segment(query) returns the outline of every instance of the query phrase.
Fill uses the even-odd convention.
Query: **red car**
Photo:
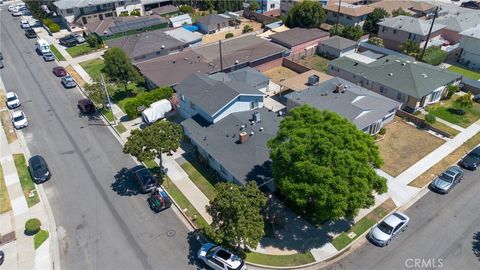
[[[53,73],[58,77],[63,77],[67,75],[67,74],[66,70],[62,67],[61,66],[57,66],[53,68]]]

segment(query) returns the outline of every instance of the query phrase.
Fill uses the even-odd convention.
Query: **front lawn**
[[[101,71],[105,65],[103,60],[99,58],[95,59],[94,59],[86,61],[79,63],[82,68],[89,74],[92,79],[100,79],[100,75]]]
[[[117,132],[121,134],[122,133],[126,132],[127,130],[123,124],[122,123],[118,123],[114,128],[118,131]]]
[[[48,238],[49,236],[49,232],[45,230],[40,230],[39,232],[34,235],[34,248],[36,249],[42,245]]]
[[[466,115],[460,115],[452,113],[447,109],[452,108],[461,108],[454,101],[460,96],[454,95],[451,99],[440,102],[432,106],[427,107],[427,111],[433,115],[449,122],[460,126],[466,128],[476,121],[480,119],[480,104],[474,102],[472,108],[462,108],[466,111]]]
[[[480,72],[471,70],[457,66],[451,66],[447,69],[449,70],[456,73],[460,74],[468,78],[475,80],[480,80]]]
[[[322,72],[326,72],[327,71],[327,67],[330,60],[327,59],[317,55],[313,55],[313,56],[306,57],[301,59],[298,63],[309,68]]]
[[[218,181],[215,180],[215,176],[202,167],[202,165],[195,161],[191,163],[186,160],[181,166],[189,176],[192,181],[206,196],[209,200],[213,200],[216,195],[216,190],[214,186]]]
[[[11,209],[10,199],[9,196],[8,191],[6,186],[2,168],[0,164],[0,213],[4,213],[10,211]]]
[[[51,46],[50,44],[50,49],[53,54],[54,54],[56,59],[59,61],[64,61],[66,60],[63,55],[59,52],[57,48],[52,44]]]
[[[77,57],[83,55],[88,54],[95,51],[99,50],[99,48],[91,47],[87,44],[89,43],[85,43],[71,47],[65,49],[72,57]]]
[[[312,254],[308,251],[303,253],[299,253],[290,255],[271,255],[254,252],[247,253],[246,260],[250,262],[263,265],[283,267],[303,265],[316,261]]]
[[[438,121],[435,121],[435,123],[427,123],[430,125],[445,132],[449,133],[453,137],[459,134],[460,132],[460,131],[449,126],[445,124]],[[423,114],[418,114],[420,115],[416,115],[417,117],[425,120],[425,115]]]
[[[29,207],[31,207],[36,204],[40,202],[39,196],[34,184],[30,176],[27,165],[25,157],[23,154],[13,154],[14,161],[20,181],[21,186],[26,200]],[[34,196],[29,196],[31,192]]]

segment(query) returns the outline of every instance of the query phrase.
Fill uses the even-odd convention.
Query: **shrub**
[[[436,116],[429,113],[430,114],[425,115],[425,119],[428,123],[432,124],[436,122]]]
[[[459,106],[465,108],[471,108],[473,105],[472,94],[473,93],[469,92],[468,93],[459,97],[455,100],[455,103]]]
[[[425,52],[423,56],[423,61],[432,65],[436,66],[440,64],[445,60],[447,56],[447,52],[442,50],[439,46],[431,46],[425,50]]]
[[[29,235],[33,235],[37,233],[40,229],[41,223],[39,219],[34,218],[27,220],[27,222],[25,224],[25,234]]]
[[[192,6],[186,5],[181,6],[179,7],[179,11],[183,13],[194,13],[194,8]]]
[[[419,115],[422,113],[418,110],[417,110],[413,112],[413,115]]]
[[[253,30],[252,26],[248,25],[245,25],[242,31],[242,33],[246,33],[254,31]]]
[[[427,123],[424,121],[422,121],[418,123],[417,126],[417,127],[421,129],[425,129],[427,127]]]
[[[92,48],[95,48],[97,45],[97,38],[95,34],[89,34],[86,39],[87,44]]]
[[[447,94],[445,98],[448,99],[450,99],[455,93],[460,91],[460,86],[456,85],[448,85],[447,88]]]
[[[60,26],[58,24],[54,23],[53,23],[48,26],[48,27],[51,33],[55,33],[60,31]]]
[[[124,11],[120,13],[119,16],[121,17],[125,17],[129,15],[128,12],[129,11]]]
[[[379,131],[378,134],[383,135],[387,134],[386,133],[386,129],[382,127]]]
[[[384,47],[383,40],[382,38],[376,37],[372,37],[370,38],[369,38],[367,42],[374,45],[381,47]]]
[[[42,22],[45,26],[49,27],[50,25],[54,23],[52,20],[47,18],[48,19],[43,19]]]
[[[133,10],[130,14],[130,16],[140,16],[141,15],[139,10]]]
[[[226,39],[233,37],[235,35],[232,33],[227,33],[225,36]]]
[[[130,120],[140,116],[140,112],[138,111],[138,107],[143,106],[148,107],[153,103],[160,100],[165,99],[170,99],[173,93],[173,89],[170,87],[165,87],[161,88],[157,88],[143,93],[138,94],[137,96],[126,101],[124,106],[125,112],[128,116]]]

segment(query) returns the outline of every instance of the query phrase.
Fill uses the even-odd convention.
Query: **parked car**
[[[16,10],[12,12],[12,16],[17,17],[22,16],[23,15],[23,11],[21,10]]]
[[[476,94],[476,96],[475,94],[472,100],[475,102],[476,102],[480,103],[480,94]]]
[[[454,114],[461,115],[465,115],[466,113],[464,109],[451,107],[452,108],[449,108],[446,110]]]
[[[55,75],[55,76],[59,77],[63,77],[67,75],[67,73],[64,67],[58,66],[57,66],[53,68],[52,71]]]
[[[3,56],[1,52],[0,53],[0,60],[3,60]]]
[[[68,47],[72,47],[77,45],[78,43],[77,39],[69,35],[59,39],[59,43],[64,46]]]
[[[480,9],[480,3],[476,1],[466,1],[468,2],[464,2],[459,6],[472,9]]]
[[[14,109],[20,106],[21,104],[19,99],[18,98],[17,94],[14,92],[7,92],[6,97],[6,103],[8,108],[10,109]]]
[[[4,67],[3,60],[0,60],[0,69],[2,69]]]
[[[151,209],[157,213],[170,207],[172,203],[171,200],[166,192],[160,187],[156,187],[152,192],[147,199],[147,201]]]
[[[376,245],[381,246],[385,246],[389,244],[393,238],[394,238],[401,232],[405,230],[408,226],[409,221],[409,217],[404,214],[399,212],[395,212],[386,218],[372,229],[367,237]]]
[[[197,257],[210,267],[216,270],[245,270],[246,268],[245,262],[239,257],[235,255],[229,251],[220,246],[217,246],[211,243],[205,243],[200,249],[197,254]]]
[[[61,80],[62,85],[66,88],[72,88],[76,87],[76,84],[74,80],[71,76],[67,75],[68,76],[63,77]]]
[[[25,31],[25,36],[28,38],[36,38],[37,36],[36,31],[31,28],[27,29]]]
[[[434,190],[440,193],[444,194],[449,193],[452,188],[463,179],[464,172],[460,167],[456,166],[451,166],[453,167],[450,167],[441,174],[435,179],[433,181],[430,186]]]
[[[45,160],[42,156],[38,155],[33,155],[28,161],[28,166],[29,172],[34,182],[38,184],[46,181],[50,179],[51,175],[47,164]]]
[[[5,255],[5,254],[1,249],[0,252],[0,265],[2,265],[4,261]]]
[[[480,164],[480,146],[477,146],[476,148],[471,151],[461,160],[460,164],[463,168],[471,170],[476,170],[477,168]]]
[[[12,114],[12,122],[14,126],[16,129],[20,129],[28,126],[28,121],[26,116],[23,111],[14,111]]]
[[[78,101],[77,106],[81,112],[81,113],[86,114],[94,113],[96,109],[95,106],[91,100],[87,98],[86,98]]]
[[[22,29],[26,29],[31,28],[30,23],[26,20],[21,20],[20,23],[20,25]]]
[[[139,185],[142,193],[148,193],[153,191],[157,186],[157,181],[156,179],[150,171],[149,169],[142,165],[140,165],[131,169],[131,172],[132,176],[136,181]]]
[[[73,34],[70,36],[76,40],[78,44],[82,44],[82,43],[86,42],[86,40],[82,35],[78,34]]]
[[[47,62],[53,61],[55,60],[55,56],[54,55],[52,52],[47,52],[43,54],[42,55],[43,59]]]

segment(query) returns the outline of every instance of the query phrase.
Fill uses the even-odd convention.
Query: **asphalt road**
[[[23,132],[31,153],[44,155],[54,176],[48,182],[43,184],[53,212],[59,233],[61,265],[63,269],[195,269],[194,255],[199,246],[189,235],[188,230],[172,208],[158,214],[152,214],[146,203],[146,195],[137,194],[138,187],[125,175],[125,170],[136,165],[131,157],[123,154],[121,145],[102,121],[79,115],[76,103],[81,96],[77,89],[64,89],[57,78],[51,72],[54,62],[46,63],[34,50],[34,39],[27,39],[19,25],[19,18],[12,18],[4,6],[0,16],[0,49],[3,54],[5,67],[0,74],[7,90],[16,92],[22,102],[20,109],[25,112],[30,124]]]
[[[480,253],[480,202],[479,198],[480,190],[480,172],[471,172],[467,171],[463,180],[447,195],[441,195],[430,191],[405,212],[411,219],[408,229],[391,242],[389,246],[381,248],[366,242],[360,247],[338,262],[323,269],[334,270],[378,270],[423,269],[469,270],[480,269],[480,258],[475,255],[475,251]],[[479,233],[478,238],[474,239],[476,233]]]

